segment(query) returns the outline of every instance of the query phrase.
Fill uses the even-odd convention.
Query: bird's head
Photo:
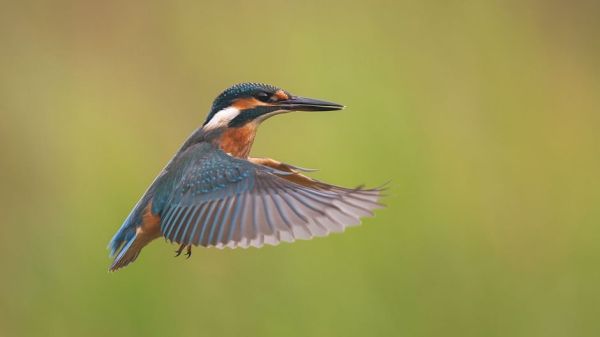
[[[256,83],[241,83],[233,86],[227,89],[218,96],[213,103],[211,110],[203,126],[204,129],[232,128],[238,128],[244,126],[249,123],[259,123],[270,117],[275,115],[292,111],[327,111],[344,109],[343,105],[325,101],[297,96],[295,96],[284,90],[271,85]]]

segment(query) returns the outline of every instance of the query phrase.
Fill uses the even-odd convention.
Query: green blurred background
[[[0,266],[0,336],[596,336],[600,335],[600,206],[600,110],[600,3],[556,1],[307,1],[295,4],[283,1],[222,2],[6,1],[0,2]],[[202,123],[213,98],[228,85],[245,81],[269,82],[297,94],[340,102],[349,107],[342,112],[289,114],[267,121],[259,133],[253,154],[322,170],[312,176],[344,186],[377,185],[392,179],[386,208],[342,235],[261,249],[237,250],[196,249],[192,260],[172,258],[175,247],[159,241],[147,247],[135,265],[109,275],[106,244],[143,191],[191,131]]]

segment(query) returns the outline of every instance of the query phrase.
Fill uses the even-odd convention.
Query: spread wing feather
[[[168,240],[179,244],[222,247],[260,247],[266,244],[275,245],[282,241],[289,242],[299,239],[308,239],[343,231],[346,227],[360,224],[360,217],[371,216],[374,209],[380,208],[380,189],[349,189],[335,186],[311,179],[299,173],[296,167],[266,159],[248,161],[234,158],[207,144],[201,144],[191,147],[178,163],[174,163],[157,189],[162,203],[156,205],[155,211],[161,215],[161,232]]]

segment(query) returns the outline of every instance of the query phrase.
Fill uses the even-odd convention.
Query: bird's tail
[[[127,265],[136,259],[142,247],[136,247],[140,245],[135,244],[137,236],[136,233],[136,226],[132,225],[136,222],[134,220],[138,212],[136,212],[138,205],[136,205],[109,243],[108,248],[110,252],[109,257],[114,258],[113,262],[109,268],[109,271],[114,271]]]
[[[142,244],[141,246],[137,236],[135,233],[124,239],[116,239],[116,235],[111,242],[111,257],[115,255],[114,260],[109,269],[109,271],[116,271],[116,270],[126,266],[135,260],[138,256],[143,246]]]
[[[114,271],[127,265],[135,260],[139,254],[141,247],[137,247],[140,245],[135,244],[137,236],[135,227],[130,226],[130,222],[131,214],[126,220],[122,227],[117,232],[109,243],[110,257],[114,257],[114,260],[109,269],[110,271]]]

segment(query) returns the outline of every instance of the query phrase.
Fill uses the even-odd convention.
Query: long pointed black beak
[[[276,105],[281,108],[285,110],[292,111],[325,111],[340,110],[344,108],[344,106],[339,104],[315,99],[296,96],[293,96],[289,99],[277,102]]]

